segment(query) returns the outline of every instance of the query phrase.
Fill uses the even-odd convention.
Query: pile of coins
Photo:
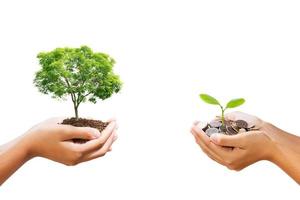
[[[196,125],[200,128],[210,137],[212,134],[217,133],[228,135],[235,135],[241,133],[250,131],[257,130],[254,126],[250,127],[249,126],[247,122],[243,120],[229,121],[231,120],[225,120],[223,125],[221,119],[217,118],[208,123],[202,122],[200,122]]]

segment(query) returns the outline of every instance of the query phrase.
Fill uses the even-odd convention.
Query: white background
[[[255,0],[249,1],[201,1],[197,0],[147,1],[135,0],[121,1],[68,1],[12,0],[0,2],[0,124],[0,143],[4,143],[22,134],[35,123],[54,116],[72,116],[73,112],[71,102],[58,101],[39,93],[32,83],[34,74],[39,68],[36,57],[39,51],[49,51],[57,47],[88,45],[96,51],[106,52],[117,60],[115,71],[120,75],[124,83],[122,91],[108,100],[95,104],[85,104],[80,107],[80,116],[90,116],[97,119],[105,119],[115,116],[119,122],[119,138],[113,147],[113,151],[103,158],[73,167],[69,167],[40,158],[29,161],[0,188],[0,200],[21,199],[42,200],[65,199],[133,199],[238,199],[299,199],[299,186],[272,163],[259,162],[239,172],[230,171],[207,158],[197,145],[189,132],[192,122],[196,119],[206,120],[214,117],[218,110],[201,102],[198,97],[199,92],[206,92],[219,98],[224,102],[234,97],[244,97],[248,101],[239,109],[258,116],[294,134],[299,134],[299,107],[300,25],[300,1]]]

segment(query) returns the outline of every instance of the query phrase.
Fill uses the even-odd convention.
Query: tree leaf
[[[207,94],[201,94],[199,95],[201,99],[205,102],[209,104],[218,105],[220,105],[219,101],[213,97]]]
[[[226,108],[233,108],[237,107],[241,105],[245,102],[245,99],[241,98],[236,98],[238,99],[233,99],[228,102],[226,106]]]

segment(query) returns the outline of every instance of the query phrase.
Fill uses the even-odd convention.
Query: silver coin
[[[237,133],[241,133],[246,132],[246,129],[242,128],[238,130],[240,131]]]
[[[219,133],[219,129],[215,128],[208,128],[205,132],[209,137],[213,134],[215,133]]]
[[[213,121],[209,122],[210,127],[215,128],[219,128],[222,124],[222,122],[218,120],[211,120]]]

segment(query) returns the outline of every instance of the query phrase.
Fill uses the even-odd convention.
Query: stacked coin
[[[217,133],[228,135],[234,135],[245,132],[255,130],[257,130],[254,126],[250,127],[249,126],[247,122],[243,120],[237,120],[235,121],[225,120],[223,125],[222,123],[222,120],[219,118],[217,118],[208,123],[202,122],[200,122],[196,125],[200,128],[210,137],[212,134]]]

